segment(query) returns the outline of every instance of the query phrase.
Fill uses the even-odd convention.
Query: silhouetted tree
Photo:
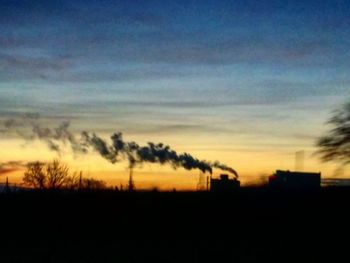
[[[105,182],[101,180],[97,180],[92,178],[83,178],[80,183],[80,189],[85,190],[99,190],[107,188]]]
[[[69,180],[69,169],[66,165],[61,163],[57,160],[52,161],[54,162],[49,163],[46,167],[46,187],[49,189],[55,189],[63,187]]]
[[[81,190],[98,190],[105,189],[106,185],[104,181],[91,178],[83,178],[82,172],[76,173],[69,175],[69,169],[66,165],[61,163],[57,160],[55,160],[45,165],[45,164],[39,162],[29,163],[26,171],[23,178],[24,183],[29,186],[39,189],[58,189]]]
[[[73,173],[73,175],[68,177],[66,182],[66,186],[68,189],[75,190],[99,190],[104,189],[107,187],[105,182],[104,181],[91,178],[85,178],[83,177],[83,173],[81,171],[78,173]]]
[[[322,160],[326,162],[329,161],[336,161],[341,163],[345,165],[350,163],[350,101],[338,110],[334,112],[334,114],[328,122],[328,123],[334,127],[324,136],[318,139],[317,144],[319,148],[317,152],[321,157]]]
[[[47,179],[43,168],[45,164],[38,162],[28,163],[26,172],[24,174],[23,180],[26,185],[32,186],[32,187],[41,189],[45,188],[46,180]]]
[[[81,185],[83,174],[81,170],[79,173],[75,172],[70,176],[68,177],[66,181],[66,185],[67,189],[74,190],[79,190],[81,187]]]

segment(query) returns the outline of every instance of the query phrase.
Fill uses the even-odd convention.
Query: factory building
[[[321,173],[298,172],[287,171],[277,170],[273,175],[269,177],[269,186],[272,187],[276,188],[295,189],[317,189],[321,187]]]
[[[220,178],[210,178],[210,191],[215,192],[228,192],[233,191],[240,188],[240,181],[236,178],[234,178],[230,179],[228,174],[222,174],[221,173]]]

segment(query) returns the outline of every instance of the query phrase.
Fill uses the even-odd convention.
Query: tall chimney
[[[133,178],[133,167],[130,167],[129,170],[129,178],[128,189],[129,191],[133,191],[135,188]]]
[[[295,171],[304,171],[304,164],[305,154],[304,150],[300,150],[302,151],[297,151],[295,154]]]

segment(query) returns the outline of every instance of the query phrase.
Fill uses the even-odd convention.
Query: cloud
[[[63,57],[54,58],[38,57],[29,57],[18,55],[9,55],[0,53],[0,57],[2,68],[5,70],[16,68],[18,70],[27,70],[34,69],[38,71],[50,69],[51,70],[61,70],[66,68],[70,65],[67,59]]]
[[[0,176],[9,174],[10,173],[16,172],[22,170],[26,167],[26,164],[24,162],[20,161],[9,161],[7,162],[0,162]]]
[[[209,40],[213,43],[206,43],[190,36],[178,36],[179,41],[163,41],[147,34],[139,39],[134,39],[129,36],[115,36],[111,39],[94,43],[84,40],[76,39],[72,42],[62,39],[66,50],[61,52],[58,43],[51,44],[59,51],[51,50],[49,46],[42,47],[42,53],[49,53],[49,56],[35,57],[30,56],[31,50],[26,51],[28,55],[20,54],[15,50],[11,53],[1,53],[0,56],[2,73],[0,75],[0,81],[24,79],[41,79],[46,81],[75,82],[128,81],[152,79],[162,79],[201,76],[209,73],[198,67],[203,66],[243,65],[266,66],[277,66],[290,67],[294,69],[320,67],[326,68],[330,66],[346,67],[350,64],[345,58],[342,48],[331,43],[317,42],[308,42],[300,39],[291,46],[287,43],[274,44],[273,40],[245,39],[238,39],[230,41],[220,40]],[[212,69],[209,74],[215,76],[216,71]],[[139,65],[131,67],[124,67],[128,64]]]
[[[152,134],[152,135],[156,134],[158,135],[165,134],[169,135],[174,134],[187,133],[202,133],[200,134],[209,133],[219,133],[234,134],[239,132],[232,129],[210,125],[200,124],[190,124],[183,122],[184,123],[172,124],[158,124],[144,123],[141,128],[140,126],[133,127],[132,123],[129,123],[125,130],[132,134],[138,134],[138,135],[142,134],[146,135]]]
[[[144,79],[157,79],[194,76],[185,66],[195,67],[229,65],[250,65],[254,67],[266,66],[299,68],[322,67],[327,68],[335,66],[344,68],[349,66],[347,48],[349,44],[347,30],[341,30],[342,42],[335,30],[322,34],[317,33],[318,23],[336,18],[336,24],[348,23],[346,16],[328,15],[312,12],[298,16],[294,13],[282,15],[284,10],[277,10],[282,14],[269,16],[269,12],[276,12],[272,5],[256,10],[257,3],[249,5],[222,3],[208,13],[206,3],[199,6],[189,4],[187,13],[175,3],[164,4],[156,3],[152,5],[136,3],[105,1],[98,4],[94,1],[72,3],[68,1],[39,1],[13,4],[10,0],[0,12],[0,17],[4,17],[0,29],[3,33],[0,38],[0,66],[1,70],[0,81],[14,81],[32,79],[41,79],[47,81],[83,82],[100,81],[128,81]],[[122,68],[126,64],[146,64],[146,67],[141,67]],[[205,75],[208,73],[199,71],[197,75]],[[238,10],[245,10],[244,15]],[[168,68],[163,64],[170,64]],[[161,65],[160,69],[154,65]],[[313,15],[313,20],[308,16]]]
[[[72,67],[72,62],[69,58],[65,57],[34,57],[22,55],[14,54],[10,54],[0,53],[0,67],[2,71],[0,74],[0,81],[7,81],[11,80],[13,81],[33,79],[46,79],[52,76],[58,75]]]

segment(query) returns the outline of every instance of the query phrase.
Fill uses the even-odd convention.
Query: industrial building
[[[287,171],[277,170],[273,175],[269,177],[269,186],[272,187],[276,188],[295,189],[317,189],[321,187],[321,173],[298,172]]]
[[[217,192],[226,192],[233,191],[239,188],[240,186],[240,181],[236,178],[234,178],[230,179],[228,174],[222,174],[221,173],[220,178],[210,178],[210,191]]]

